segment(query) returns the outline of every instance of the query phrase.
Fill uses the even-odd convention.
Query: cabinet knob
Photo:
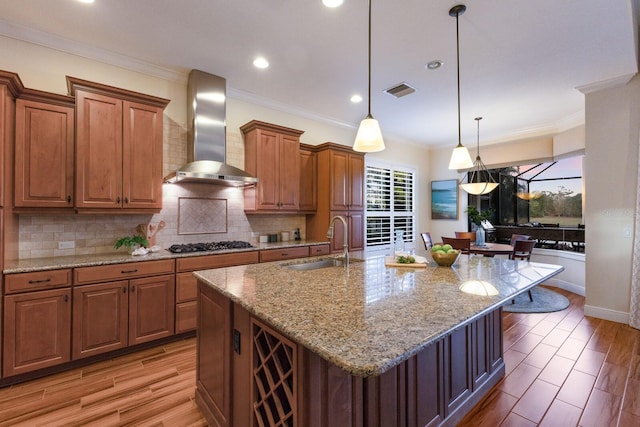
[[[135,292],[135,288],[136,288],[134,284],[131,289],[131,292]]]
[[[129,203],[129,201],[127,197],[124,198],[124,203],[127,204]]]
[[[132,270],[121,270],[121,274],[124,274],[135,273],[139,270],[135,269],[130,269]]]
[[[126,286],[123,286],[122,290],[124,295],[125,292],[126,294],[127,289]]]
[[[121,200],[119,196],[117,196],[116,201],[117,204],[119,204]]]
[[[65,294],[64,297],[64,301],[65,303],[69,301],[69,296]]]
[[[68,195],[67,198],[67,203],[71,203],[72,199],[70,195]]]
[[[47,279],[35,280],[29,280],[28,282],[29,284],[33,284],[46,283],[51,281],[51,278],[45,278]]]

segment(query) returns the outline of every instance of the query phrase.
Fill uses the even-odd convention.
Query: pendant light
[[[482,161],[479,152],[479,124],[482,117],[476,117],[477,125],[477,155],[472,168],[468,171],[466,175],[468,178],[469,183],[460,184],[461,188],[468,193],[474,195],[484,195],[494,190],[498,185],[493,178]],[[483,174],[488,177],[488,181],[478,181],[482,178]]]
[[[353,150],[361,152],[378,152],[384,150],[385,146],[378,121],[374,119],[371,113],[371,0],[368,1],[368,12],[369,16],[368,21],[368,114],[361,122],[354,141]]]
[[[449,10],[449,15],[456,18],[456,40],[457,62],[457,101],[458,123],[458,144],[454,150],[453,150],[448,169],[470,169],[473,165],[469,152],[461,143],[460,106],[460,79],[459,40],[458,19],[466,10],[466,6],[461,4],[453,7]]]

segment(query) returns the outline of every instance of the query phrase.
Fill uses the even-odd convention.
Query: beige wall
[[[586,314],[627,322],[630,300],[630,288],[638,164],[638,142],[640,122],[640,80],[637,75],[626,86],[603,90],[586,95],[586,124],[585,187],[590,196],[586,199],[585,210],[586,238],[589,243],[586,248]]]

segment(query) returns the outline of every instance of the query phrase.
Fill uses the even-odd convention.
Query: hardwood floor
[[[537,314],[504,313],[504,352],[506,375],[494,388],[463,420],[458,426],[563,426],[603,427],[608,426],[631,427],[640,426],[640,331],[626,325],[584,316],[584,298],[560,289],[552,288],[568,297],[571,305],[561,312]]]
[[[584,297],[558,290],[570,299],[571,306],[562,312],[539,314],[504,313],[504,341],[506,376],[461,422],[459,426],[563,426],[640,426],[640,332],[625,325],[583,316]],[[207,426],[194,401],[195,379],[195,339],[191,338],[142,351],[55,375],[0,389],[0,426]]]

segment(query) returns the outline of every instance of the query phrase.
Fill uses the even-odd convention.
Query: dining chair
[[[475,242],[476,240],[476,233],[475,231],[467,232],[457,232],[456,230],[455,235],[455,237],[458,238],[467,238],[471,240],[471,242]]]
[[[514,245],[513,243],[514,248],[512,253],[510,254],[509,259],[516,260],[523,260],[530,261],[533,249],[535,245],[535,240],[515,240]],[[532,290],[528,290],[528,295],[531,302],[533,302],[533,297],[531,291]],[[514,303],[514,300],[511,301]]]
[[[511,235],[510,244],[512,246],[514,246],[516,240],[531,240],[531,236],[527,235],[519,234],[513,234]]]
[[[428,251],[432,248],[433,244],[431,237],[429,232],[421,232],[420,234],[422,238],[426,250]]]
[[[443,244],[448,244],[452,246],[452,248],[461,250],[462,253],[470,254],[471,238],[463,238],[441,237]]]

